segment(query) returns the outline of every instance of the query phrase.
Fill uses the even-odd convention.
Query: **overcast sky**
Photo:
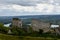
[[[60,0],[0,0],[0,16],[16,16],[29,15],[60,15]]]

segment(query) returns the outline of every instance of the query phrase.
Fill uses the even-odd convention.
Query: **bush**
[[[0,33],[7,33],[9,29],[8,27],[4,27],[2,23],[0,23]]]
[[[17,27],[15,28],[14,26],[11,30],[13,35],[21,35],[19,36],[26,34],[24,33],[26,32],[21,29]]]

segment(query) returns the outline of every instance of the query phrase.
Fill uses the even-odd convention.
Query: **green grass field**
[[[52,38],[48,37],[47,38],[41,37],[36,37],[24,36],[26,37],[20,36],[15,36],[3,34],[0,34],[0,40],[60,40],[60,39],[56,38]]]

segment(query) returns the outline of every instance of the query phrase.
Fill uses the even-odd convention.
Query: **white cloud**
[[[45,4],[39,4],[36,6],[36,10],[39,12],[53,12],[54,6],[55,5],[52,5],[44,3]]]
[[[55,10],[53,11],[58,12],[60,13],[60,6],[58,6],[56,7],[55,5]]]

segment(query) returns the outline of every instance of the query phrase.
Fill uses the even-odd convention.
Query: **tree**
[[[41,29],[39,29],[39,34],[42,34],[43,32],[43,30]]]

